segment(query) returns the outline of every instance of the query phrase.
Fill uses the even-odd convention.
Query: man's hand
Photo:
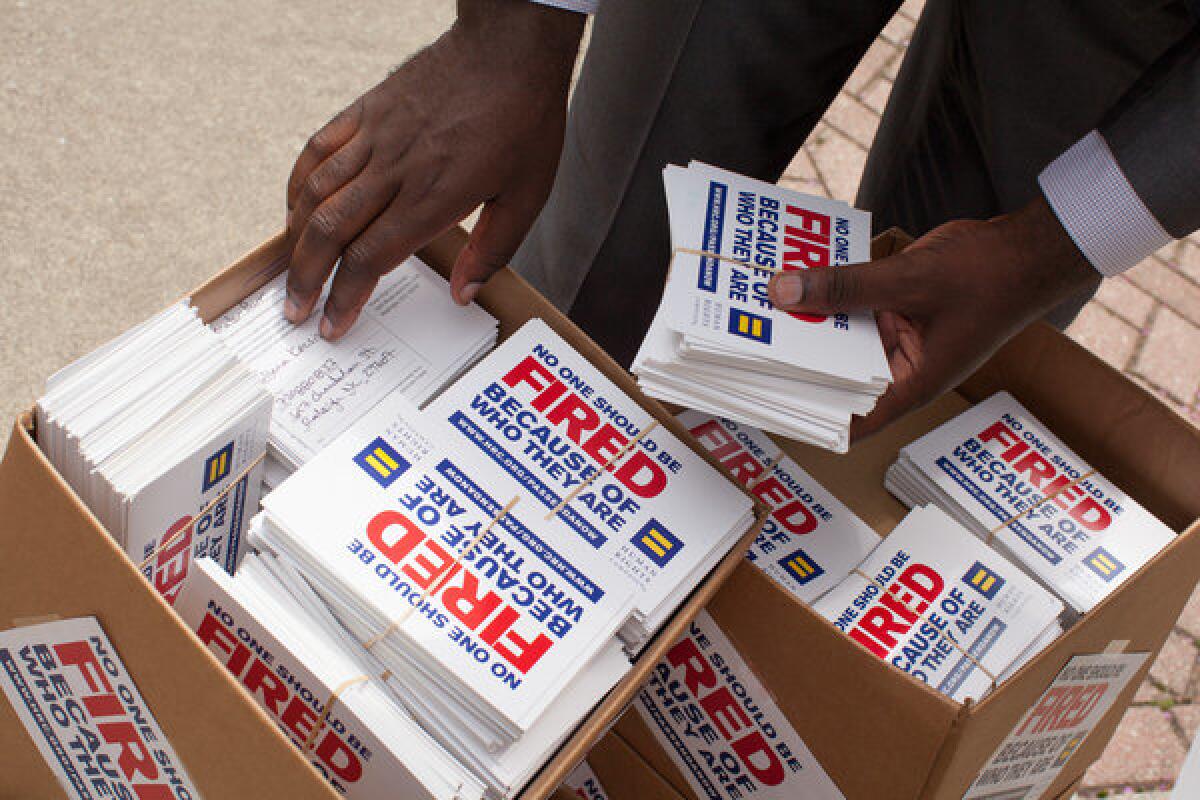
[[[779,274],[772,279],[769,290],[772,303],[781,309],[829,314],[857,310],[874,310],[895,381],[870,415],[853,420],[851,438],[866,436],[955,386],[1017,332],[1061,302],[1098,283],[1101,278],[1075,246],[1041,195],[1019,211],[987,221],[954,221],[936,228],[897,255],[866,264]]]
[[[482,214],[452,272],[451,291],[457,303],[468,304],[484,280],[507,263],[543,205],[551,187],[562,145],[569,83],[585,16],[520,0],[460,0],[458,21],[449,31],[315,133],[296,162],[287,189],[287,235],[291,256],[285,313],[293,323],[308,319],[336,262],[340,259],[319,329],[325,338],[338,339],[353,324],[381,276],[483,203]]]

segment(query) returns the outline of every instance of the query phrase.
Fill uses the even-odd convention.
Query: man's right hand
[[[584,16],[522,0],[460,0],[458,21],[443,36],[343,111],[311,138],[295,164],[287,189],[287,238],[291,254],[285,315],[294,323],[308,319],[336,262],[341,259],[322,313],[321,335],[336,340],[352,326],[381,276],[483,203],[482,214],[452,271],[451,290],[456,302],[468,304],[484,281],[510,259],[542,207],[550,191],[562,145],[570,77],[583,28]]]

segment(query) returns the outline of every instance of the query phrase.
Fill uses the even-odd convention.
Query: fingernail
[[[463,300],[464,304],[468,304],[474,301],[475,297],[483,286],[482,282],[473,282],[465,285],[461,291],[460,294]]]
[[[803,280],[800,275],[785,274],[775,276],[773,288],[777,305],[788,306],[800,303],[803,299],[804,293]]]
[[[319,330],[321,336],[330,341],[334,336],[335,328],[333,323],[328,316],[323,316],[320,323]]]
[[[284,305],[284,316],[292,323],[297,324],[302,321],[301,314],[301,310],[300,306],[294,298],[289,295],[286,299]]]

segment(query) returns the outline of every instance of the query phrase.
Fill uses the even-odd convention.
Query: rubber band
[[[585,480],[581,482],[549,512],[545,515],[545,520],[549,520],[554,517],[567,505],[602,474],[640,442],[644,437],[658,426],[658,420],[654,419],[633,438],[629,441],[596,471]]]
[[[1096,470],[1092,469],[1082,474],[1053,493],[1044,497],[1023,511],[1005,521],[998,526],[989,531],[984,540],[985,544],[991,545],[994,538],[998,533],[1047,502],[1057,497],[1086,479],[1096,474]]]
[[[307,737],[304,747],[305,751],[313,749],[319,733],[325,726],[333,709],[342,693],[352,687],[369,681],[371,676],[364,674],[346,680],[334,689],[323,707],[323,711]]]
[[[165,549],[177,539],[192,529],[196,520],[204,516],[210,511],[260,463],[265,459],[266,455],[265,451],[254,459],[237,475],[208,503],[201,510],[191,517],[188,523],[160,542],[154,549],[138,566],[139,572],[143,570]]]

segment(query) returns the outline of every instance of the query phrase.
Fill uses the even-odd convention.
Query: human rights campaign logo
[[[658,567],[665,567],[669,562],[683,547],[683,543],[656,520],[652,518],[635,534],[631,541],[634,546],[644,554]]]
[[[1125,570],[1125,565],[1103,548],[1098,548],[1084,559],[1083,563],[1102,579],[1108,583]]]
[[[804,586],[816,578],[824,574],[824,569],[805,553],[803,549],[799,549],[777,562],[790,577],[794,579],[800,586]]]
[[[202,486],[202,491],[206,492],[217,484],[228,475],[231,470],[234,442],[230,441],[207,458],[205,462]]]
[[[963,580],[978,591],[987,599],[992,600],[1005,582],[1005,579],[981,563],[977,561],[967,572]]]
[[[767,344],[771,343],[772,320],[768,318],[737,309],[731,309],[728,328],[729,333],[755,341]]]
[[[409,462],[405,459],[386,442],[382,438],[378,437],[353,458],[354,462],[358,465],[383,488],[387,488],[410,467]]]

